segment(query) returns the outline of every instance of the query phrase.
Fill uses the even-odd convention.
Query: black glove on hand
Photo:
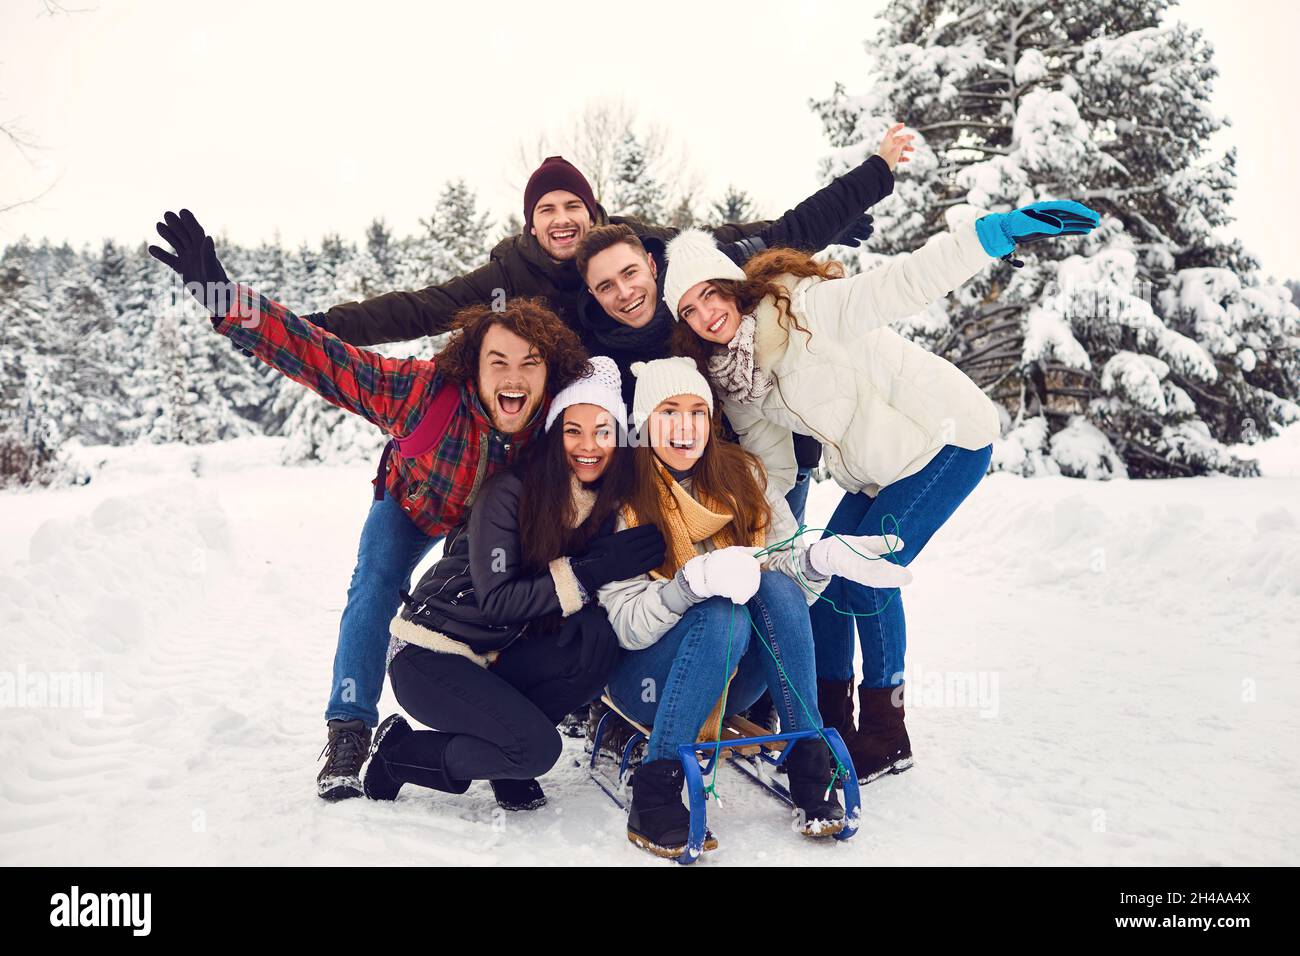
[[[858,247],[869,238],[874,229],[872,216],[864,213],[853,223],[828,244],[834,246]]]
[[[666,557],[666,544],[662,534],[655,525],[643,525],[593,539],[583,553],[570,559],[571,568],[588,595],[593,597],[598,589],[605,584],[643,574],[661,565]]]
[[[575,638],[580,639],[579,668],[583,671],[601,675],[602,679],[609,674],[617,660],[620,650],[616,635],[603,608],[597,605],[589,605],[578,612],[563,619],[556,643],[558,647],[568,646]]]
[[[158,234],[171,245],[174,255],[156,246],[148,246],[148,253],[181,275],[188,289],[213,316],[215,325],[224,317],[233,300],[234,287],[216,256],[212,240],[188,209],[182,209],[179,216],[169,211],[164,214],[164,221],[156,224]]]

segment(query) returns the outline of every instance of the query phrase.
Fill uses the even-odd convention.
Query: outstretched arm
[[[1100,223],[1098,213],[1079,203],[1068,201],[1041,201],[1007,213],[991,213],[974,218],[971,206],[950,209],[952,220],[967,219],[950,231],[933,235],[923,247],[911,253],[896,255],[868,273],[810,284],[803,305],[820,326],[839,336],[855,335],[917,313],[976,275],[995,257],[1009,259],[1018,245],[1048,238],[1086,235]]]
[[[863,212],[890,195],[894,185],[894,170],[900,163],[909,161],[911,135],[902,133],[903,124],[897,124],[886,133],[879,151],[855,168],[839,176],[753,236],[722,247],[727,255],[740,265],[765,248],[785,247],[797,249],[811,254],[839,241],[845,244],[856,245],[871,233],[870,217]]]
[[[433,394],[445,384],[430,361],[414,359],[395,359],[355,348],[245,286],[230,282],[215,253],[213,244],[191,212],[183,209],[179,216],[168,211],[157,232],[174,247],[172,254],[152,245],[149,252],[182,276],[187,288],[211,314],[214,328],[267,364],[314,391],[333,404],[360,415],[395,437],[406,437],[414,429]]]
[[[366,346],[390,342],[407,341],[448,331],[457,311],[472,305],[490,303],[495,296],[507,293],[509,288],[504,270],[495,259],[469,273],[418,291],[393,291],[358,302],[338,304],[324,312],[307,315],[306,319],[352,345]]]

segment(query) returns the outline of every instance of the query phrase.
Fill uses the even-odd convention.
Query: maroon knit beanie
[[[533,211],[541,197],[552,190],[566,190],[576,195],[582,200],[594,223],[596,218],[594,194],[587,180],[579,170],[559,155],[546,158],[530,177],[524,192],[524,213],[525,233],[533,224]]]

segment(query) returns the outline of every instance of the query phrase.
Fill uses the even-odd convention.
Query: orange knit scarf
[[[740,544],[733,522],[733,514],[723,510],[723,504],[701,494],[698,500],[679,484],[656,458],[655,463],[657,472],[664,481],[657,483],[663,524],[660,528],[667,542],[667,555],[664,563],[652,572],[652,577],[669,578],[683,565],[698,554],[695,545],[708,540],[716,548]],[[628,527],[636,527],[642,522],[629,506],[624,505],[621,513]],[[760,549],[764,543],[764,533],[756,532],[750,544]]]

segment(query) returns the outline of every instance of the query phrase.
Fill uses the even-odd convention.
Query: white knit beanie
[[[592,374],[576,380],[561,390],[552,401],[547,414],[545,428],[548,432],[552,424],[568,406],[578,404],[592,404],[604,409],[614,416],[620,427],[626,429],[627,423],[627,410],[622,398],[622,378],[616,362],[608,356],[595,356],[590,359]]]
[[[668,264],[664,285],[664,300],[669,307],[674,319],[678,319],[678,306],[683,295],[699,282],[714,279],[746,280],[746,272],[719,249],[712,235],[700,229],[688,229],[681,232],[666,245]]]
[[[686,357],[673,357],[647,362],[635,362],[629,367],[636,380],[633,407],[633,417],[635,428],[641,428],[648,419],[656,406],[667,399],[677,395],[686,394],[699,396],[706,402],[711,416],[714,410],[712,391],[704,376],[700,374],[693,359]]]

